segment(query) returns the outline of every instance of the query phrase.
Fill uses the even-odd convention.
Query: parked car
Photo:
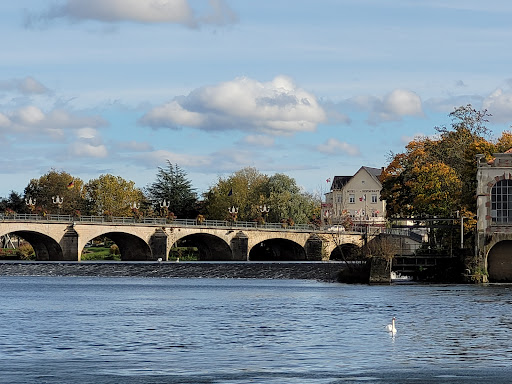
[[[343,232],[345,231],[345,227],[342,225],[335,225],[330,227],[329,226],[328,231],[339,232]]]

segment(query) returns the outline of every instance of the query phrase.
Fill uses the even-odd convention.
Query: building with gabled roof
[[[346,220],[348,215],[355,224],[384,225],[386,213],[385,208],[385,201],[380,200],[380,194],[382,186],[379,178],[382,172],[382,168],[375,168],[363,166],[352,176],[334,176],[329,192],[325,194],[325,202],[322,206],[322,217],[325,223],[339,224]]]

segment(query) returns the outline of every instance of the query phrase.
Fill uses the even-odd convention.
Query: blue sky
[[[512,120],[512,26],[512,3],[507,1],[363,0],[274,0],[270,1],[208,0],[19,0],[15,2],[0,2],[0,31],[3,44],[0,63],[0,197],[13,190],[21,193],[31,178],[37,178],[52,169],[63,170],[87,182],[107,172],[134,181],[140,189],[154,181],[157,169],[169,160],[183,168],[199,194],[242,167],[251,166],[269,175],[279,172],[293,177],[307,192],[322,193],[328,191],[327,177],[354,174],[360,166],[385,167],[389,153],[403,152],[405,144],[416,135],[433,135],[435,126],[451,124],[448,115],[455,107],[471,103],[476,109],[486,108],[493,115],[489,127],[496,137],[509,128]]]

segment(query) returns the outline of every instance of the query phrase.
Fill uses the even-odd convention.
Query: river
[[[5,277],[0,277],[1,300],[0,383],[264,383],[509,383],[512,379],[512,290],[508,285],[485,286],[403,285],[381,286],[349,285],[300,280],[121,278],[71,277]],[[395,315],[398,333],[393,337],[384,329]]]

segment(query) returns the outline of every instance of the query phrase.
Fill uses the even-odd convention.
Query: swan
[[[386,328],[386,330],[394,335],[397,331],[395,325],[395,317],[392,318],[392,323],[387,325]]]

